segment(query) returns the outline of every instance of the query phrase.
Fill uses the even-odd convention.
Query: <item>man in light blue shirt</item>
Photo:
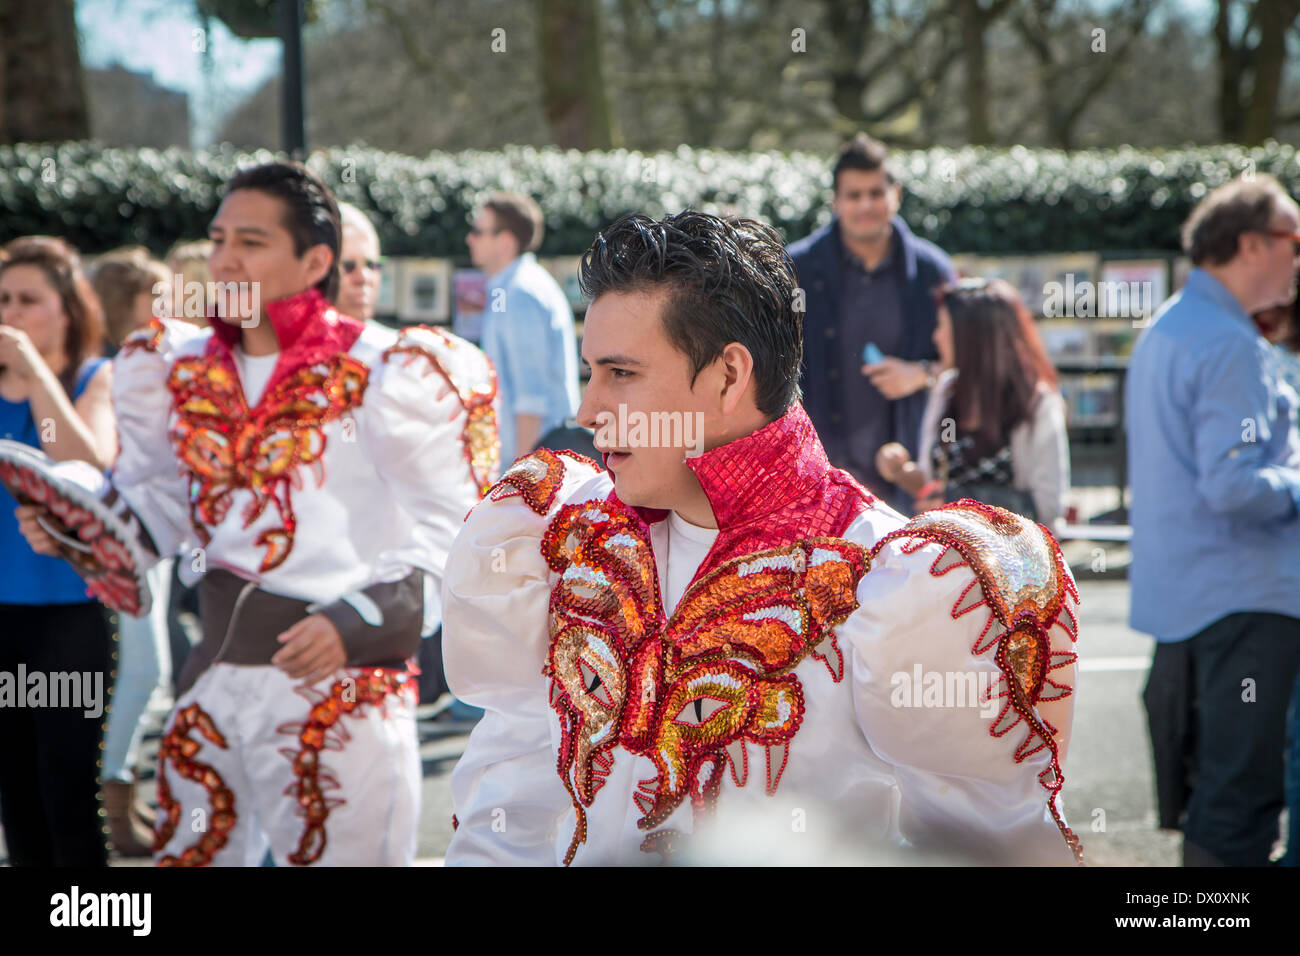
[[[1300,425],[1293,391],[1284,385],[1276,357],[1251,320],[1251,313],[1288,299],[1293,292],[1300,210],[1270,176],[1223,185],[1200,202],[1184,227],[1183,245],[1196,267],[1183,290],[1166,303],[1139,341],[1131,361],[1126,394],[1126,419],[1132,504],[1131,626],[1156,636],[1158,643],[1146,692],[1163,826],[1174,827],[1185,799],[1184,865],[1264,865],[1275,838],[1282,801],[1282,756],[1286,706],[1300,663]],[[1189,794],[1183,789],[1188,759],[1196,770]]]
[[[532,452],[541,437],[576,413],[579,401],[576,339],[573,312],[559,284],[537,261],[533,251],[540,245],[544,227],[540,209],[530,197],[511,193],[492,193],[477,212],[467,240],[474,265],[489,274],[480,345],[497,368],[500,416],[498,423],[503,471],[518,456]]]

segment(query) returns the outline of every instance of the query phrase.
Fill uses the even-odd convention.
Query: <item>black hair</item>
[[[592,301],[604,294],[666,291],[662,320],[670,342],[690,359],[693,384],[700,371],[718,358],[729,343],[736,342],[746,347],[753,358],[757,408],[772,419],[781,416],[800,396],[799,381],[802,352],[802,314],[794,308],[797,286],[796,270],[774,228],[748,218],[724,219],[690,209],[657,221],[640,214],[625,215],[596,237],[581,262],[580,283],[584,294]]]
[[[832,180],[833,191],[838,191],[841,173],[846,170],[854,170],[868,172],[883,170],[886,183],[892,186],[896,182],[889,165],[889,152],[885,145],[863,133],[859,133],[842,146],[833,167]]]
[[[244,189],[257,190],[280,200],[285,206],[284,225],[293,238],[295,254],[300,257],[313,246],[324,243],[332,252],[332,261],[329,271],[315,286],[330,302],[336,298],[339,282],[339,259],[341,243],[340,217],[335,197],[319,178],[302,163],[294,161],[275,161],[239,171],[226,185],[225,195]]]

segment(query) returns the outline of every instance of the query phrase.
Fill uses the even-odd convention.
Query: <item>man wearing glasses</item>
[[[1218,187],[1194,209],[1183,230],[1183,247],[1195,266],[1182,290],[1164,305],[1135,348],[1126,388],[1126,421],[1132,503],[1131,627],[1155,636],[1157,645],[1145,695],[1155,759],[1162,828],[1177,828],[1184,808],[1184,866],[1267,864],[1283,803],[1283,738],[1288,697],[1300,665],[1300,431],[1294,399],[1267,341],[1258,333],[1250,314],[1293,297],[1300,210],[1274,179],[1263,175]]]
[[[488,275],[487,298],[480,343],[497,371],[501,413],[498,422],[502,465],[535,449],[540,438],[575,414],[579,403],[576,338],[572,308],[556,280],[537,262],[534,252],[541,244],[544,224],[540,208],[530,197],[513,193],[495,193],[487,197],[475,215],[467,240],[472,263]]]
[[[381,284],[382,260],[378,235],[372,223],[360,209],[348,203],[339,203],[342,231],[342,240],[340,260],[340,282],[336,305],[340,312],[365,322],[373,322]]]

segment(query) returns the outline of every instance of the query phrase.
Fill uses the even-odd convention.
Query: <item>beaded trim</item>
[[[805,708],[801,684],[793,671],[816,647],[823,662],[840,655],[830,632],[857,608],[856,586],[870,564],[865,548],[839,538],[817,537],[732,558],[692,582],[670,619],[665,619],[647,524],[630,508],[613,499],[562,506],[542,538],[541,553],[560,578],[550,597],[551,645],[544,674],[552,679],[551,699],[563,732],[556,766],[575,808],[576,830],[563,862],[567,865],[586,838],[586,812],[613,766],[615,748],[650,758],[659,773],[642,785],[636,799],[644,814],[637,824],[646,831],[660,826],[689,796],[697,819],[712,811],[727,771],[738,786],[748,777],[746,742],[766,748],[766,792],[776,791]],[[671,837],[651,832],[641,849],[657,853]],[[834,680],[843,672],[828,664]]]
[[[967,566],[976,576],[954,603],[950,614],[956,619],[982,606],[989,608],[989,617],[971,649],[976,657],[992,652],[1002,675],[989,699],[1006,698],[989,731],[994,737],[1002,737],[1023,721],[1028,733],[1013,755],[1017,764],[1045,748],[1051,751],[1051,762],[1038,779],[1048,793],[1048,807],[1078,863],[1084,862],[1080,838],[1063,822],[1056,799],[1063,785],[1055,728],[1038,714],[1036,704],[1071,696],[1073,688],[1050,677],[1051,672],[1069,666],[1078,659],[1074,652],[1052,652],[1049,631],[1059,625],[1074,643],[1077,639],[1077,620],[1066,598],[1078,605],[1079,596],[1058,544],[1047,529],[1005,510],[967,498],[920,514],[903,527],[883,537],[872,550],[872,558],[891,540],[906,539],[900,550],[910,555],[931,542],[946,546],[929,568],[933,576],[948,574],[954,567]]]
[[[159,352],[166,329],[164,324],[159,318],[155,317],[148,323],[130,333],[124,340],[118,353],[118,357],[124,357],[138,351]]]
[[[209,528],[224,520],[236,491],[248,491],[253,497],[242,513],[242,528],[248,528],[274,503],[280,520],[278,526],[259,533],[256,544],[267,549],[259,568],[264,574],[284,563],[292,548],[296,525],[290,487],[302,488],[301,465],[309,466],[319,488],[324,482],[323,454],[327,443],[321,426],[360,406],[369,379],[366,366],[345,353],[300,368],[274,382],[253,410],[248,409],[233,361],[227,352],[212,351],[202,356],[181,359],[173,366],[168,382],[177,416],[171,435],[183,467],[190,472],[191,521],[203,545],[210,541]]]
[[[602,467],[590,458],[569,450],[552,451],[545,448],[540,448],[516,460],[491,489],[488,497],[495,501],[521,496],[531,509],[539,515],[546,516],[562,485],[566,467],[560,457],[566,457],[600,471]]]
[[[216,853],[224,847],[236,823],[235,796],[216,769],[193,758],[203,744],[189,737],[195,727],[209,742],[223,749],[229,749],[225,738],[217,729],[211,717],[195,702],[177,712],[171,727],[162,739],[158,756],[157,790],[161,812],[152,850],[158,855],[172,839],[180,822],[181,806],[173,797],[166,773],[166,765],[169,760],[184,778],[201,784],[208,793],[211,811],[210,824],[197,842],[177,855],[160,856],[155,863],[159,866],[203,866],[209,864]]]
[[[498,391],[497,374],[490,361],[484,358],[488,374],[487,381],[467,382],[452,374],[434,350],[409,335],[411,331],[420,330],[434,335],[443,347],[452,350],[471,346],[436,327],[420,325],[404,328],[395,344],[384,351],[382,358],[386,363],[393,355],[406,355],[402,367],[407,367],[418,358],[425,358],[431,367],[425,374],[436,372],[457,395],[468,416],[461,437],[464,455],[481,499],[491,487],[491,474],[498,462],[500,449],[494,404]]]
[[[306,824],[295,851],[287,857],[294,865],[308,865],[318,861],[327,846],[326,821],[332,809],[347,802],[342,798],[326,796],[326,791],[341,789],[337,779],[320,767],[320,752],[325,749],[341,751],[349,738],[345,728],[337,726],[344,715],[353,715],[366,706],[381,706],[389,695],[400,693],[412,694],[415,686],[405,671],[375,669],[366,673],[334,681],[328,693],[305,684],[296,688],[297,692],[313,704],[305,721],[281,724],[276,731],[297,737],[297,748],[285,747],[278,751],[291,761],[295,780],[284,790],[284,795],[295,799],[298,805],[296,813],[305,820]]]

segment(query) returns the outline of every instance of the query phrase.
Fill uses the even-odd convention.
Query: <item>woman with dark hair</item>
[[[60,560],[35,554],[19,531],[13,497],[0,490],[0,672],[28,675],[16,691],[27,705],[33,677],[53,688],[54,673],[79,675],[82,687],[96,688],[97,701],[42,700],[38,706],[0,706],[0,739],[5,750],[0,765],[0,816],[13,865],[104,865],[107,855],[99,813],[98,764],[107,693],[111,687],[113,641],[100,603],[88,600],[82,579]],[[58,238],[26,237],[11,241],[0,256],[0,437],[31,445],[58,461],[83,460],[101,469],[109,467],[117,450],[111,397],[111,366],[101,355],[103,346],[101,309],[79,268],[77,252]]]
[[[965,497],[1008,508],[1052,528],[1062,519],[1070,477],[1064,401],[1056,388],[1057,378],[1031,317],[1014,288],[1003,280],[969,279],[941,288],[935,342],[945,369],[933,389],[922,422],[917,461],[913,464],[901,444],[884,445],[877,458],[881,474],[913,493],[919,511]]]

